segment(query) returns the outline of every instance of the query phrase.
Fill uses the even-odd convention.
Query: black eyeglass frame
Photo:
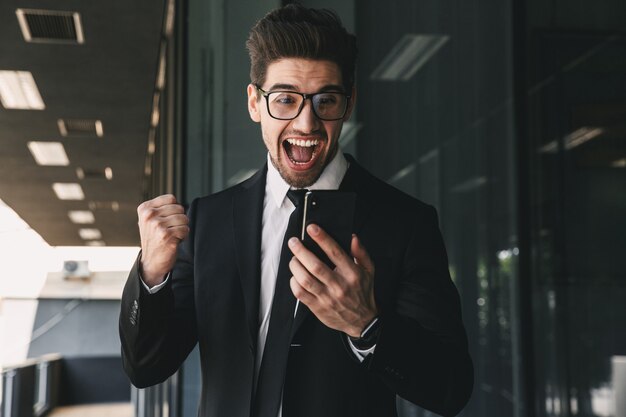
[[[347,112],[351,95],[349,95],[339,91],[331,91],[319,92],[310,94],[287,90],[265,91],[258,85],[254,84],[255,88],[259,91],[266,101],[266,105],[268,113],[271,117],[277,120],[292,120],[298,117],[304,107],[304,104],[307,99],[311,100],[312,105],[311,107],[315,116],[319,119],[325,121],[334,121],[343,119]],[[269,103],[269,95],[273,93],[287,93],[301,95],[303,99],[297,112],[294,117],[288,118],[282,118],[276,117],[271,113]],[[313,103],[313,97],[322,94],[327,94],[329,93],[345,95],[346,100],[345,107],[341,116],[336,118],[329,119],[320,117],[317,112]]]

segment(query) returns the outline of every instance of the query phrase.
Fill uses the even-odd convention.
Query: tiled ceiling
[[[89,2],[74,0],[49,1],[33,0],[28,2],[27,9],[70,13],[65,16],[79,16],[84,38],[82,42],[27,42],[20,27],[17,10],[26,6],[21,0],[3,0],[0,4],[0,71],[27,71],[32,74],[45,105],[45,110],[12,110],[0,105],[0,197],[51,245],[82,245],[95,243],[110,246],[137,245],[136,208],[143,196],[144,168],[153,96],[156,82],[160,43],[163,31],[164,0],[111,0],[104,2]],[[31,141],[54,141],[62,143],[69,160],[67,166],[42,166],[37,164],[27,145]],[[79,183],[83,191],[85,200],[59,200],[53,190],[52,183]],[[82,225],[71,222],[68,211],[92,211],[95,223]],[[99,229],[101,238],[82,239],[80,229]],[[57,28],[57,33],[71,33]],[[73,128],[63,132],[62,126]]]

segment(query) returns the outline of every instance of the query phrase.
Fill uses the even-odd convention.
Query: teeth
[[[302,147],[309,147],[318,145],[319,141],[319,140],[316,139],[312,140],[303,140],[291,139],[287,139],[287,142],[292,145]]]

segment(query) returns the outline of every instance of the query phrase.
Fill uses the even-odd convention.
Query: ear
[[[353,85],[346,113],[343,119],[343,121],[347,121],[350,117],[355,105],[356,101],[357,93],[355,85],[354,87]]]
[[[248,84],[247,88],[248,104],[248,109],[250,117],[253,121],[259,123],[261,120],[260,106],[261,102],[258,98],[258,92],[256,87],[252,84]]]

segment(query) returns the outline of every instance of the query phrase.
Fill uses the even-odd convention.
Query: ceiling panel
[[[136,208],[143,195],[143,172],[160,43],[162,36],[164,1],[144,0],[112,0],[105,2],[63,1],[28,1],[28,9],[53,9],[80,13],[86,42],[81,45],[24,42],[15,10],[24,6],[24,1],[4,0],[0,4],[0,70],[31,71],[46,106],[46,110],[9,110],[0,105],[0,198],[10,206],[51,245],[82,245],[87,243],[79,237],[78,231],[82,226],[101,229],[103,242],[111,246],[137,245]],[[27,141],[61,141],[71,162],[69,166],[37,166],[27,147]],[[57,124],[59,118],[83,118],[102,120],[105,137],[62,137]],[[60,201],[51,189],[54,182],[80,182],[86,197],[84,201]],[[87,226],[71,224],[67,214],[68,210],[87,210],[94,206],[95,224]],[[112,167],[113,179],[79,179],[75,171],[78,167],[88,170]],[[112,209],[110,202],[116,202],[117,211]]]

